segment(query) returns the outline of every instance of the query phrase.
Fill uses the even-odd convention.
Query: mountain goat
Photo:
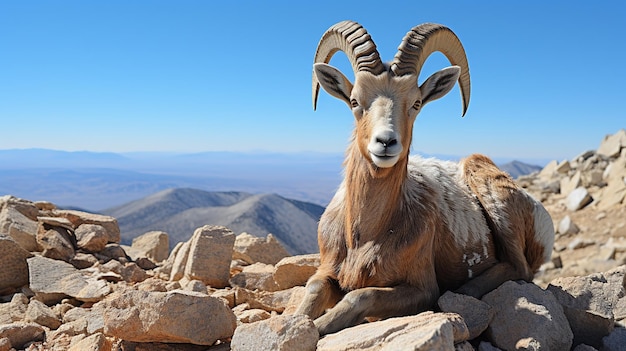
[[[417,115],[424,105],[447,94],[458,80],[463,102],[463,116],[468,108],[470,93],[469,69],[465,52],[457,36],[447,27],[436,24],[422,24],[411,29],[404,38],[392,62],[388,65],[382,62],[372,39],[362,26],[352,21],[343,21],[329,28],[319,42],[314,60],[313,103],[315,110],[320,85],[331,95],[345,102],[355,117],[355,127],[344,164],[344,179],[320,220],[318,234],[321,262],[317,271],[307,282],[305,295],[296,313],[310,315],[322,335],[361,323],[365,318],[384,318],[414,314],[432,308],[442,291],[451,290],[479,297],[508,280],[531,280],[541,264],[550,259],[554,238],[553,221],[543,206],[527,194],[486,156],[474,154],[458,163],[409,156],[413,125]],[[422,66],[430,53],[441,51],[453,65],[433,74],[419,86],[417,81]],[[355,73],[354,84],[328,62],[337,51],[344,51]]]

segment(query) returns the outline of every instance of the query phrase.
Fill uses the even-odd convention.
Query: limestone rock
[[[58,316],[53,312],[53,310],[43,303],[37,300],[32,300],[28,305],[28,307],[26,311],[24,320],[27,322],[33,322],[51,329],[57,329],[62,323]]]
[[[181,244],[180,241],[172,251],[167,261],[172,263],[170,275],[170,280],[174,281],[178,281],[183,277],[189,254],[191,242],[187,241]]]
[[[567,209],[571,211],[576,211],[583,208],[593,201],[593,199],[586,189],[583,187],[578,187],[571,192],[567,197],[566,202],[567,200]]]
[[[236,237],[236,238],[233,250],[233,259],[240,259],[251,265],[256,262],[274,265],[283,258],[289,256],[289,254],[286,250],[275,238],[272,234],[268,234],[265,239],[253,236],[247,233],[242,233]]]
[[[28,284],[28,271],[27,258],[31,256],[31,254],[25,250],[20,245],[7,235],[0,234],[0,267],[3,267],[0,270],[0,294],[3,294]]]
[[[608,157],[616,157],[620,154],[621,148],[626,147],[626,130],[622,129],[616,133],[612,135],[607,135],[602,142],[597,151],[597,153]]]
[[[42,256],[54,259],[61,260],[68,262],[72,259],[75,253],[74,247],[72,243],[72,239],[68,230],[62,227],[50,227],[44,224],[39,227],[36,237],[37,242],[41,248],[43,248]]]
[[[21,212],[15,207],[9,204],[0,210],[0,234],[7,234],[26,251],[38,251],[39,247],[36,240],[36,236],[38,224],[36,220],[30,218]]]
[[[146,257],[157,263],[165,260],[168,258],[169,248],[169,238],[168,234],[162,231],[151,231],[133,239],[131,247],[138,255],[140,257],[132,257],[135,259],[142,257]]]
[[[493,308],[486,303],[470,296],[455,293],[448,291],[438,299],[438,305],[443,312],[457,313],[462,317],[466,324],[470,334],[469,339],[473,339],[477,337],[486,330],[494,316]]]
[[[581,186],[582,184],[581,177],[581,173],[580,171],[576,171],[574,175],[573,174],[571,178],[566,176],[560,180],[560,193],[566,195],[566,196],[570,194],[573,190]]]
[[[571,220],[570,216],[566,216],[559,222],[558,229],[558,233],[567,235],[568,234],[575,234],[579,232],[580,230],[576,224]]]
[[[81,211],[71,210],[54,210],[53,214],[58,217],[62,217],[68,219],[76,229],[83,224],[94,224],[99,225],[105,228],[107,233],[107,241],[110,243],[120,243],[120,232],[119,225],[116,219],[110,216],[89,213]]]
[[[244,267],[243,271],[233,276],[229,281],[231,286],[236,287],[234,286],[245,288],[251,290],[276,291],[280,289],[274,280],[274,266],[262,263],[254,263],[254,264]]]
[[[534,344],[539,345],[540,349],[553,350],[569,350],[572,345],[573,335],[562,307],[551,293],[546,291],[531,283],[517,283],[509,280],[493,291],[484,296],[481,300],[487,303],[494,309],[495,315],[486,332],[492,344],[504,350],[510,350],[517,349],[518,342],[525,344]]]
[[[293,350],[306,351],[308,350],[315,351],[319,336],[317,329],[309,317],[302,315],[292,315],[290,316],[279,316],[253,323],[240,325],[236,330],[231,341],[231,350],[236,351],[261,350],[280,350],[289,351]]]
[[[468,340],[469,332],[462,318],[454,313],[434,313],[429,311],[412,316],[392,318],[376,322],[368,323],[345,329],[336,333],[327,335],[318,342],[317,350],[321,351],[328,350],[422,350],[454,350],[454,344]]]
[[[197,229],[190,240],[189,252],[185,268],[184,275],[189,279],[197,279],[212,287],[222,288],[228,285],[229,275],[229,268],[232,255],[235,236],[233,232],[227,228],[222,226],[211,226],[207,225]]]
[[[611,284],[601,272],[582,277],[567,277],[555,279],[547,288],[556,298],[562,306],[574,334],[574,345],[582,343],[599,348],[602,343],[602,338],[609,334],[614,328],[614,321],[613,308],[617,303],[619,298],[625,294],[622,284]]]
[[[75,231],[76,238],[78,247],[86,250],[90,252],[99,252],[103,250],[107,244],[109,240],[108,232],[103,226],[96,224],[81,224]]]
[[[6,338],[10,340],[10,343],[13,348],[19,350],[24,349],[25,344],[32,341],[42,341],[44,337],[45,331],[43,327],[35,323],[29,323],[17,322],[12,324],[0,325],[0,340]]]
[[[30,287],[32,291],[36,293],[68,295],[73,297],[81,301],[98,301],[111,292],[110,288],[104,281],[86,277],[81,274],[81,272],[68,263],[38,256],[27,259],[29,271]]]
[[[231,337],[236,327],[236,319],[233,313],[220,299],[203,294],[178,290],[167,292],[149,292],[128,289],[111,294],[105,301],[104,318],[104,334],[130,341],[141,342],[164,342],[189,343],[201,345],[213,345],[217,340]]]
[[[302,255],[287,257],[280,260],[275,266],[273,275],[274,280],[281,290],[287,289],[296,286],[301,286],[305,285],[307,281],[316,271],[319,264],[319,254],[311,254],[307,255]]]

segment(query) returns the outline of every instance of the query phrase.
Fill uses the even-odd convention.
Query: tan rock
[[[62,217],[68,219],[76,229],[83,224],[96,224],[105,228],[107,233],[108,242],[113,243],[120,243],[120,232],[119,225],[116,219],[110,216],[89,213],[81,211],[71,210],[52,210],[54,216]]]
[[[13,206],[7,205],[2,209],[0,211],[0,234],[7,234],[26,251],[38,251],[39,247],[36,240],[38,222],[25,215]]]
[[[481,301],[488,303],[494,310],[495,314],[486,332],[490,342],[503,350],[515,350],[519,341],[525,338],[524,344],[531,342],[540,346],[540,349],[553,350],[569,350],[572,345],[573,335],[566,317],[561,306],[552,294],[531,283],[518,283],[511,281],[507,281],[498,288],[484,296]]]
[[[25,250],[9,236],[0,234],[0,267],[3,267],[0,270],[0,294],[9,293],[16,289],[28,284],[28,271],[27,258],[31,256],[29,252]]]
[[[184,275],[189,279],[197,279],[202,281],[209,286],[217,288],[223,288],[229,284],[229,270],[235,236],[231,230],[222,226],[206,226],[196,229],[190,241],[189,253],[185,267]]]
[[[72,239],[68,230],[62,227],[51,227],[44,224],[39,226],[36,238],[38,245],[43,249],[42,256],[58,260],[62,260],[68,262],[72,259],[75,253],[74,247],[72,243]]]
[[[242,311],[235,312],[237,319],[242,323],[251,323],[256,322],[267,319],[271,317],[270,313],[264,310],[260,309],[246,309]]]
[[[11,324],[0,325],[0,339],[6,338],[10,340],[11,346],[15,349],[20,350],[24,349],[24,345],[29,342],[40,341],[44,340],[45,331],[43,327],[35,323],[16,322]]]
[[[233,287],[239,287],[251,290],[274,291],[280,290],[279,286],[275,283],[273,275],[274,271],[274,266],[272,265],[261,263],[254,263],[254,264],[244,267],[242,272],[234,275],[229,281],[230,285]]]
[[[393,318],[376,322],[362,324],[336,333],[327,335],[318,342],[317,351],[336,350],[425,350],[454,350],[455,344],[468,340],[469,334],[467,327],[460,316],[454,313],[436,313],[428,311],[412,316]]]
[[[23,320],[27,309],[29,300],[23,293],[15,293],[9,303],[4,303],[0,304],[0,324],[8,324],[19,321]]]
[[[32,299],[28,305],[25,315],[24,322],[33,322],[51,329],[57,329],[62,323],[58,315],[49,307],[43,303],[37,300]]]
[[[217,340],[231,337],[236,327],[236,319],[233,313],[220,299],[203,294],[179,290],[168,292],[150,292],[127,289],[112,294],[105,300],[104,319],[104,333],[124,340],[140,342],[189,343],[201,345],[213,345]]]
[[[582,186],[582,175],[580,171],[576,171],[571,177],[566,176],[560,180],[560,193],[567,196],[568,195],[575,189],[581,186]]]
[[[81,224],[75,231],[76,238],[78,247],[91,252],[99,252],[103,250],[106,246],[109,240],[109,235],[107,230],[103,226],[96,224]]]
[[[262,238],[256,237],[247,233],[242,233],[236,237],[236,238],[233,250],[233,259],[239,259],[244,261],[249,264],[257,263],[255,262],[270,264],[274,265],[283,258],[289,256],[289,254],[286,250],[276,239],[272,234],[268,234],[266,238]]]
[[[151,231],[133,239],[131,247],[134,251],[138,253],[139,257],[143,256],[148,258],[157,263],[165,260],[168,258],[169,248],[169,238],[168,234],[162,231]],[[133,259],[137,259],[138,257],[133,257]]]
[[[72,345],[67,351],[110,351],[112,348],[112,343],[107,339],[103,333],[97,333],[87,337]]]
[[[616,157],[620,154],[621,148],[626,147],[626,130],[622,129],[616,133],[612,135],[607,135],[603,140],[598,148],[597,153],[603,155],[607,157]]]
[[[305,285],[307,281],[316,271],[319,264],[319,254],[311,254],[307,255],[302,255],[287,257],[280,260],[275,266],[273,275],[274,280],[281,290],[287,289],[296,286],[301,286]]]
[[[270,312],[274,311],[280,313],[284,312],[287,307],[290,306],[291,297],[300,287],[295,287],[290,289],[273,292],[259,291],[253,291],[242,288],[237,288],[233,289],[235,292],[235,298],[236,304],[240,304],[247,303],[252,308],[262,309]]]
[[[279,316],[254,323],[240,325],[236,330],[231,341],[231,350],[236,351],[259,350],[282,350],[286,351],[297,350],[301,351],[316,350],[316,346],[319,336],[317,329],[309,317],[302,315],[293,315],[291,316]]]
[[[575,189],[568,195],[566,200],[567,204],[567,209],[571,211],[576,211],[583,208],[589,204],[593,201],[593,199],[585,187],[579,187]]]
[[[170,280],[175,281],[182,279],[185,269],[189,255],[191,243],[190,241],[187,241],[183,243],[178,243],[168,258],[168,262],[172,262],[172,264],[170,276]]]
[[[624,202],[624,200],[626,197],[626,183],[622,182],[611,182],[607,187],[603,188],[597,206],[599,210],[608,210],[619,205]]]

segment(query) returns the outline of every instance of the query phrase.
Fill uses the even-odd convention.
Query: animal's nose
[[[376,142],[381,144],[385,147],[391,147],[397,144],[398,142],[396,138],[392,136],[388,136],[380,137],[380,136],[376,138]]]

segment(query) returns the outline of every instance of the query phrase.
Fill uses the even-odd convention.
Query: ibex
[[[479,297],[508,280],[531,280],[541,264],[550,259],[554,238],[552,219],[541,203],[532,198],[486,156],[474,154],[457,163],[409,156],[414,120],[424,105],[445,95],[459,81],[464,116],[470,100],[470,75],[465,51],[457,36],[447,27],[436,24],[422,24],[411,29],[403,39],[391,64],[382,63],[372,38],[360,24],[345,20],[333,26],[321,37],[315,56],[313,83],[313,104],[315,109],[320,85],[331,95],[345,102],[352,111],[356,122],[344,164],[344,179],[320,220],[318,233],[321,261],[319,268],[306,285],[307,292],[296,313],[310,315],[322,335],[361,323],[367,317],[377,319],[414,314],[433,308],[441,292],[451,290]],[[442,52],[453,66],[439,70],[418,86],[418,77],[423,64],[430,54],[437,51]],[[348,57],[355,74],[354,83],[328,63],[336,51],[343,51]]]

